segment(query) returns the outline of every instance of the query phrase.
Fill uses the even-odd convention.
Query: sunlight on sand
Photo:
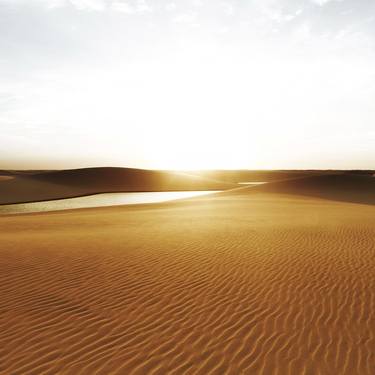
[[[72,209],[109,206],[142,204],[163,202],[206,195],[215,193],[219,191],[180,191],[178,192],[149,192],[113,193],[109,193],[97,194],[88,196],[47,201],[16,204],[4,205],[0,205],[0,214],[12,214],[37,212],[54,211]]]

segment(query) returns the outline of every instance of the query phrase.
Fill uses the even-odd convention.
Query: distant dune
[[[1,371],[5,374],[77,374],[178,375],[182,374],[277,375],[373,375],[375,371],[374,353],[375,343],[375,233],[372,177],[347,174],[338,176],[315,176],[277,182],[252,188],[244,188],[197,198],[160,204],[100,208],[27,215],[0,216],[0,285],[1,315],[0,323]],[[62,181],[70,182],[70,172],[53,174],[48,182],[43,175],[34,181],[62,186]]]
[[[324,199],[349,202],[368,204],[375,204],[375,177],[371,175],[367,174],[362,175],[353,173],[343,173],[330,175],[329,174],[304,177],[297,178],[274,182],[263,185],[250,188],[246,188],[242,189],[242,193],[248,192],[251,193],[277,193],[308,196]]]
[[[328,170],[324,171],[320,170],[214,170],[212,171],[194,171],[188,172],[202,177],[211,178],[232,183],[247,182],[269,182],[289,179],[303,177],[326,174],[338,174],[345,173],[342,171]],[[362,173],[366,173],[368,171],[361,171]]]
[[[307,177],[327,176],[330,180],[335,175],[342,175],[344,171],[212,171],[192,171],[180,172],[144,170],[140,169],[103,167],[105,168],[86,168],[69,170],[49,171],[0,171],[0,204],[16,203],[68,198],[106,192],[132,192],[202,190],[226,190],[238,187],[238,182],[271,182],[289,180]],[[353,171],[352,176],[361,178],[372,176],[372,171]],[[355,196],[362,193],[354,193],[353,197],[356,201],[361,198]],[[279,185],[280,191],[288,186]],[[307,185],[304,189],[312,190]],[[295,190],[301,190],[296,185]]]
[[[4,177],[0,182],[0,204],[38,201],[73,197],[108,192],[153,191],[207,190],[223,190],[235,187],[235,184],[221,181],[210,178],[183,173],[176,172],[156,171],[126,168],[86,168],[74,170],[19,172],[3,172]]]

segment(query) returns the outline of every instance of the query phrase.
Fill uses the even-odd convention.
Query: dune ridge
[[[295,196],[307,196],[322,199],[375,205],[375,177],[365,174],[345,173],[335,174],[328,174],[304,176],[276,181],[273,181],[266,184],[248,187],[247,186],[224,192],[224,194],[270,193],[283,194],[287,194]]]
[[[235,187],[234,183],[226,182],[180,172],[157,171],[127,168],[117,168],[106,167],[102,168],[85,168],[72,170],[50,171],[37,171],[8,173],[7,180],[0,181],[0,204],[22,203],[48,200],[69,198],[100,193],[119,192],[177,191],[188,190],[223,190]]]
[[[136,192],[202,190],[227,190],[236,188],[240,182],[272,182],[304,177],[324,175],[344,174],[344,171],[277,171],[253,171],[249,170],[229,171],[159,171],[128,168],[98,167],[96,168],[83,168],[70,170],[22,171],[8,171],[0,170],[0,204],[23,203],[76,197],[101,193],[120,192]],[[354,171],[350,173],[365,176],[373,176],[373,171]]]
[[[134,207],[116,207],[0,218],[0,296],[2,303],[0,326],[0,346],[3,350],[2,370],[8,374],[232,374],[283,375],[308,374],[373,375],[375,368],[375,256],[375,206],[320,198],[284,190],[296,185],[284,182],[262,191],[265,186],[250,188],[177,202]],[[320,184],[319,179],[310,180],[312,185]],[[332,190],[341,190],[339,182]],[[309,185],[307,179],[298,183]]]

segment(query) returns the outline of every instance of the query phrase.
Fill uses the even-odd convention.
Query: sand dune
[[[287,180],[274,182],[252,188],[245,188],[243,192],[255,193],[256,192],[280,193],[315,197],[317,198],[367,204],[375,204],[375,178],[371,175],[364,175],[348,173],[340,174],[329,174],[296,178]],[[238,194],[237,190],[235,193]]]
[[[1,370],[5,374],[186,374],[371,375],[375,373],[375,225],[375,206],[312,197],[316,185],[325,186],[327,179],[315,179],[278,183],[262,191],[265,186],[228,193],[164,204],[81,210],[68,212],[0,217],[0,296],[1,300],[0,343],[2,350]],[[362,182],[350,177],[346,184],[360,189]],[[340,195],[341,182],[329,187]]]
[[[236,184],[220,181],[205,177],[192,175],[185,173],[156,171],[126,168],[84,168],[84,169],[38,172],[38,171],[26,173],[14,172],[8,175],[7,181],[0,181],[0,204],[40,201],[47,200],[74,197],[98,193],[111,192],[146,191],[168,191],[191,190],[222,190],[233,188]],[[14,177],[10,181],[9,177]]]
[[[187,172],[198,176],[215,179],[232,183],[246,182],[250,181],[257,182],[268,182],[288,179],[292,178],[303,177],[325,174],[342,173],[341,171],[298,170],[215,170],[211,171],[209,170],[207,171],[195,171]]]

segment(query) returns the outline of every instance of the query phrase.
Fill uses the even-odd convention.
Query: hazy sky
[[[116,165],[151,168],[187,169],[196,168],[375,168],[375,0],[152,0],[0,0],[0,168],[42,168]]]

